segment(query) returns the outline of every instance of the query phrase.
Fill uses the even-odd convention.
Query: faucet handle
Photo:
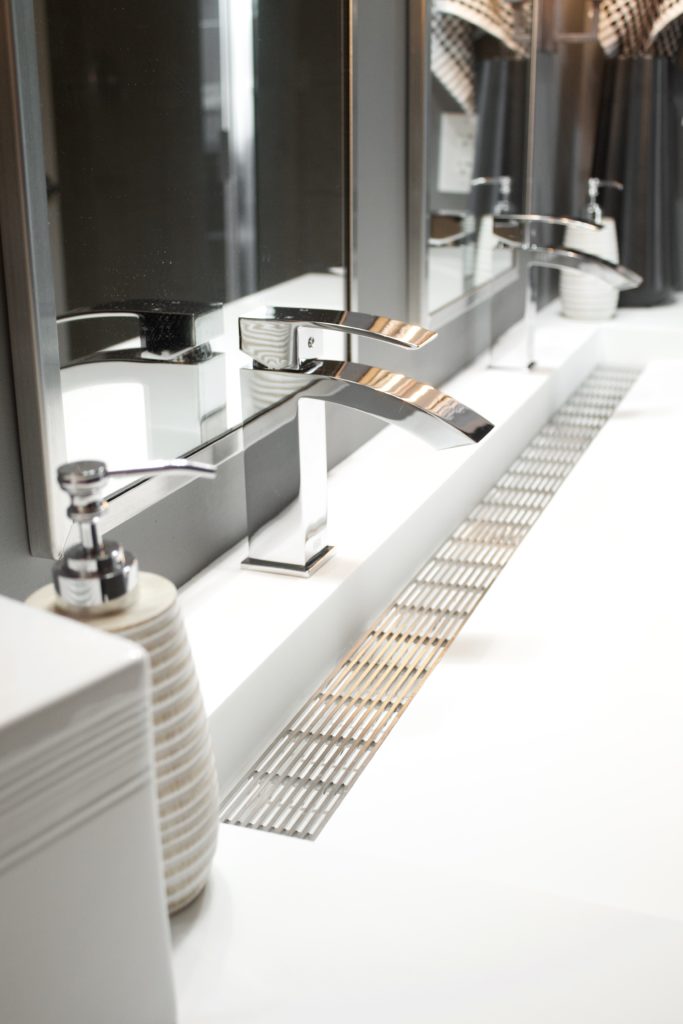
[[[420,349],[436,337],[436,332],[393,318],[360,312],[288,307],[263,307],[239,319],[240,348],[260,366],[275,370],[297,370],[312,360],[327,359],[346,361],[351,357],[347,337],[329,343],[324,337],[325,332],[332,331],[347,336],[351,334],[383,341],[410,350]]]

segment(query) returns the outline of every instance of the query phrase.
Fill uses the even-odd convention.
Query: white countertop
[[[223,825],[210,888],[199,901],[172,922],[180,1024],[220,1022],[462,1022],[468,1024],[678,1023],[683,1016],[683,828],[680,809],[683,778],[683,657],[678,641],[683,554],[677,537],[683,515],[680,446],[683,435],[683,360],[654,360],[589,449],[319,838],[311,843]],[[234,552],[184,592],[183,601],[209,708],[215,713],[242,706],[219,696],[220,676],[233,698],[246,688],[225,683],[229,656],[217,667],[215,642],[200,627],[204,615],[219,615],[228,634],[247,579],[244,617],[263,577],[236,573]],[[292,627],[293,594],[300,594],[310,616],[359,578],[363,546],[348,533],[341,537],[338,568],[308,581],[266,579],[261,595],[261,636],[270,630],[270,613],[289,595],[279,642]],[[506,375],[509,433],[521,435],[525,408],[558,374]],[[414,504],[442,499],[447,481],[432,478],[421,446]],[[582,358],[597,358],[584,328],[574,324],[573,354],[561,364],[578,374]],[[467,483],[460,463],[486,457],[461,448],[438,471]],[[234,656],[255,680],[259,670],[246,635]],[[460,379],[473,395],[482,384],[474,369]],[[482,403],[459,391],[458,396],[496,419]],[[371,536],[366,556],[379,558]],[[552,336],[559,339],[565,326],[558,320]],[[668,344],[679,344],[672,327]]]
[[[412,573],[420,567],[440,541],[465,516],[563,400],[577,386],[596,360],[595,326],[565,322],[556,326],[551,318],[552,329],[541,336],[538,355],[543,368],[534,373],[488,370],[488,354],[445,385],[443,389],[497,425],[482,443],[436,452],[402,429],[386,429],[329,474],[329,540],[335,547],[335,556],[309,579],[240,571],[240,562],[246,555],[246,544],[238,545],[183,588],[181,602],[211,723],[222,791],[235,782],[271,738]]]

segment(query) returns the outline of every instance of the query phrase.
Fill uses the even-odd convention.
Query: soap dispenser
[[[584,211],[585,220],[601,228],[597,231],[587,225],[573,224],[566,228],[563,244],[565,248],[594,255],[614,264],[619,264],[619,251],[616,226],[613,218],[603,216],[598,200],[600,189],[608,187],[623,191],[623,185],[617,181],[607,181],[592,177],[588,179],[587,202]],[[560,271],[560,298],[563,315],[571,319],[590,320],[604,320],[615,316],[619,298],[619,290],[589,275]]]
[[[137,559],[115,541],[103,541],[99,523],[108,505],[104,496],[112,478],[135,475],[148,476],[175,472],[214,476],[215,467],[179,459],[168,462],[155,462],[131,469],[109,470],[101,461],[79,461],[58,468],[58,482],[72,500],[66,513],[80,530],[80,542],[69,548],[53,568],[53,581],[27,598],[31,606],[80,619],[106,631],[140,643],[148,652],[151,663],[151,701],[157,793],[168,913],[173,914],[194,900],[206,885],[216,844],[218,824],[218,786],[207,721],[174,584],[159,575],[139,571]]]

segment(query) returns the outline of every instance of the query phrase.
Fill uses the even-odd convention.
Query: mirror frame
[[[65,515],[67,500],[56,481],[56,467],[66,461],[65,427],[62,406],[55,298],[50,250],[34,9],[32,0],[0,0],[0,105],[5,115],[0,120],[0,234],[6,284],[11,348],[29,544],[32,556],[60,557],[71,527]],[[357,0],[346,0],[343,33],[346,61],[343,99],[347,193],[345,212],[346,302],[349,309],[357,291],[354,218],[355,192],[353,129],[354,36]],[[142,479],[111,496],[106,530],[120,525],[191,481],[172,476]],[[239,425],[189,453],[217,466],[242,453],[242,429]]]
[[[516,256],[512,267],[476,288],[456,297],[446,305],[431,312],[428,307],[428,170],[430,71],[430,32],[432,0],[411,0],[409,11],[408,119],[409,123],[408,252],[408,287],[409,319],[436,330],[518,281],[520,277]],[[526,149],[528,163],[528,139]]]

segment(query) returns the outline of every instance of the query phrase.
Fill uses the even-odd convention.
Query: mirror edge
[[[59,555],[68,526],[64,513],[64,501],[50,468],[65,461],[66,451],[60,387],[55,298],[52,277],[35,40],[35,24],[32,0],[0,0],[0,103],[7,115],[0,120],[0,164],[7,179],[0,190],[0,224],[4,267],[7,284],[7,301],[28,535],[31,554],[52,557]]]

